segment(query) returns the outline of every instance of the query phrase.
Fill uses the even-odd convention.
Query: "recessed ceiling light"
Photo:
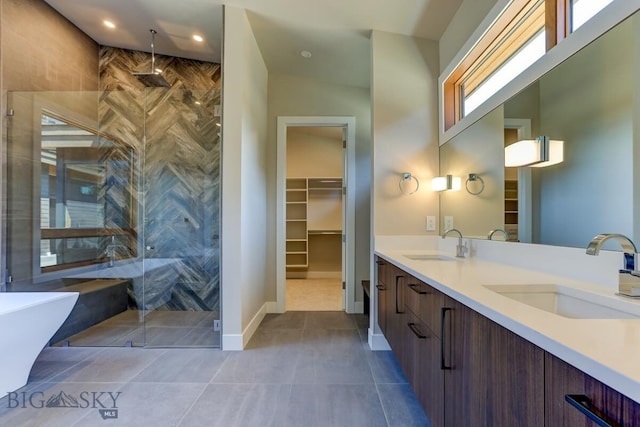
[[[194,34],[192,37],[194,41],[199,42],[203,42],[204,40],[205,39],[201,36],[197,34]]]
[[[301,52],[300,50],[300,56],[304,58],[311,58],[312,56],[311,52],[306,50],[302,50]]]
[[[104,20],[103,23],[105,26],[111,29],[115,29],[116,27],[116,26],[112,21],[108,20]]]

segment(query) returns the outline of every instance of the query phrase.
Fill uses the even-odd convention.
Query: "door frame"
[[[533,214],[532,183],[531,168],[521,166],[518,170],[518,241],[525,243],[532,243],[533,231]],[[531,138],[531,119],[518,119],[504,118],[504,129],[516,129],[518,140],[522,140]]]
[[[355,117],[351,116],[278,116],[277,121],[277,149],[276,194],[276,312],[283,314],[286,310],[286,235],[286,157],[287,131],[288,127],[341,127],[346,128],[346,168],[343,178],[343,187],[347,189],[344,195],[346,202],[343,207],[346,220],[343,226],[343,233],[345,240],[346,263],[342,266],[345,284],[346,298],[346,313],[355,313],[355,150]]]

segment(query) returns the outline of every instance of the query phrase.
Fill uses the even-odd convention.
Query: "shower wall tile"
[[[98,46],[94,41],[42,0],[1,0],[3,12],[1,25],[2,29],[2,86],[3,91],[23,90],[38,91],[47,90],[82,91],[98,89]]]
[[[136,150],[139,155],[137,187],[131,194],[137,201],[139,211],[138,236],[146,258],[178,258],[176,283],[171,284],[173,298],[160,308],[178,310],[217,310],[219,302],[219,261],[218,250],[220,187],[220,157],[219,118],[213,115],[220,102],[220,65],[187,59],[156,55],[156,67],[163,69],[163,76],[171,84],[171,88],[146,88],[131,73],[150,71],[152,57],[147,53],[109,47],[100,47],[100,89],[99,116],[102,130]],[[145,281],[147,296],[161,295],[168,286],[160,280]],[[113,206],[113,211],[118,212],[117,206]]]

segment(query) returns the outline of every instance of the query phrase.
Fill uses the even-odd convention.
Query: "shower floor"
[[[142,324],[142,312],[135,310],[127,310],[93,326],[66,339],[70,346],[127,346],[129,342],[131,346],[172,347],[220,347],[220,337],[219,332],[213,330],[213,321],[220,318],[217,312],[203,311],[152,311],[147,313]],[[59,347],[65,341],[54,344]]]

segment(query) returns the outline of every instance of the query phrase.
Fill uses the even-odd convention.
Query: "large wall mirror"
[[[447,191],[441,194],[441,213],[440,224],[451,223],[466,236],[486,239],[492,229],[506,229],[513,241],[584,248],[593,236],[600,233],[622,233],[640,243],[640,31],[640,16],[637,12],[547,73],[531,85],[482,118],[440,147],[440,173],[462,177],[462,190],[457,192]],[[539,168],[528,167],[504,168],[504,147],[518,140],[543,135],[564,141],[564,162],[552,166]],[[470,174],[478,174],[486,184],[484,190],[477,195],[465,190],[465,182]]]

